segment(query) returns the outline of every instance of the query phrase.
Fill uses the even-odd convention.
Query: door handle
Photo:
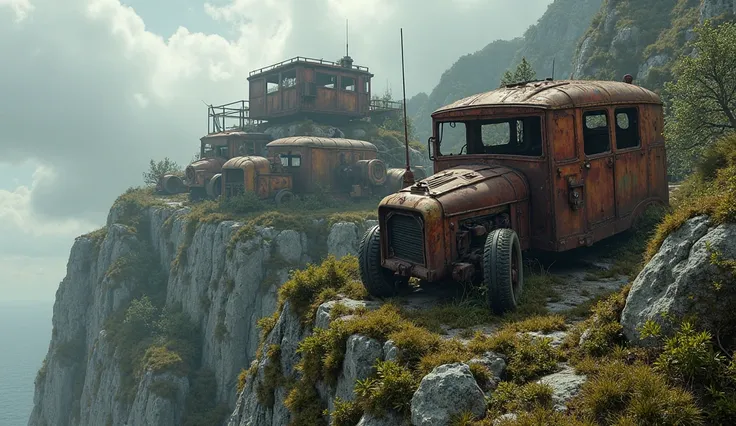
[[[610,156],[607,160],[607,166],[610,168],[612,168],[614,164],[613,158],[610,158]]]

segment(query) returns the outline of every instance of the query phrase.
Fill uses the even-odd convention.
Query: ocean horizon
[[[0,301],[0,379],[0,426],[22,426],[27,425],[33,407],[34,381],[48,350],[51,336],[53,301]]]

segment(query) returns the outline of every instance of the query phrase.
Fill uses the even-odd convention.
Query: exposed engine
[[[456,234],[456,246],[459,260],[467,260],[473,263],[480,263],[482,258],[487,234],[495,229],[511,227],[509,212],[503,212],[490,215],[470,218],[459,222]]]

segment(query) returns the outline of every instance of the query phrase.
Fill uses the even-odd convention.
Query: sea
[[[37,373],[47,352],[51,336],[52,325],[51,323],[53,302],[16,302],[0,300],[0,426],[26,426],[33,407],[34,381]]]

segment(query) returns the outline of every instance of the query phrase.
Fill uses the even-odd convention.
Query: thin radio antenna
[[[349,36],[348,25],[348,21],[346,18],[346,57],[350,56],[349,55]]]
[[[405,188],[414,184],[414,176],[410,166],[409,146],[408,135],[408,129],[406,107],[405,73],[404,68],[404,60],[403,37],[403,27],[400,31],[401,37],[401,53],[402,75],[403,103],[404,129],[406,161],[406,169],[403,178],[404,188]]]
[[[552,70],[552,74],[551,76],[552,80],[554,80],[555,68],[555,59],[557,58],[553,58]]]

